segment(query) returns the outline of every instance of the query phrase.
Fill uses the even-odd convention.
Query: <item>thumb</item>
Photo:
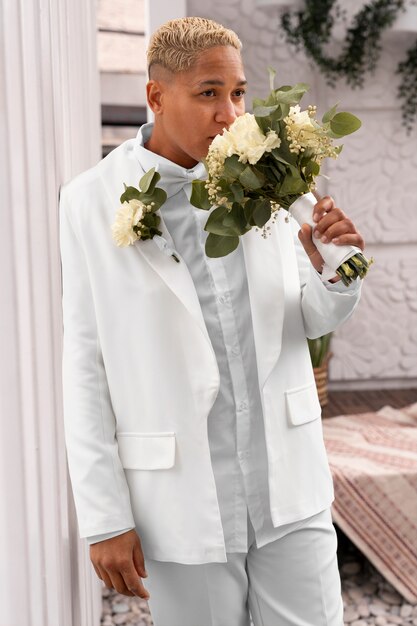
[[[298,237],[311,261],[315,269],[319,272],[321,272],[324,262],[322,257],[314,243],[312,239],[312,228],[308,223],[303,223],[298,233]]]

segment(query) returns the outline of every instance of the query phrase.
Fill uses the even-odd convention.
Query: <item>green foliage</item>
[[[372,0],[366,3],[353,18],[352,23],[348,26],[340,55],[336,57],[326,54],[325,47],[331,41],[333,26],[338,19],[346,18],[337,0],[305,0],[304,9],[285,12],[281,17],[280,25],[285,34],[287,41],[299,50],[304,49],[305,53],[317,64],[330,86],[335,86],[337,79],[342,78],[353,88],[363,87],[366,74],[374,72],[380,57],[381,49],[381,39],[383,32],[390,27],[398,16],[406,7],[406,0]],[[402,102],[402,115],[404,124],[409,134],[416,117],[417,105],[417,42],[408,50],[406,60],[399,63],[396,72],[402,76],[402,81],[398,89],[398,95]],[[325,122],[330,121],[330,117],[322,120]]]
[[[293,121],[286,119],[291,108],[298,104],[308,89],[308,84],[298,83],[293,86],[285,85],[275,89],[273,83],[275,73],[270,67],[271,90],[265,99],[255,98],[253,102],[254,118],[263,134],[267,135],[272,129],[280,139],[280,145],[269,151],[262,151],[259,157],[253,149],[261,147],[265,138],[261,136],[258,145],[248,142],[247,154],[240,152],[224,159],[211,155],[205,162],[210,175],[208,181],[193,181],[191,203],[198,208],[212,209],[204,227],[208,234],[206,242],[206,252],[208,256],[218,257],[226,255],[236,248],[240,237],[253,227],[264,228],[278,206],[287,210],[295,200],[312,188],[316,177],[320,174],[320,165],[323,158],[334,155],[333,148],[337,154],[341,148],[329,143],[328,138],[338,138],[356,131],[362,125],[358,118],[347,112],[336,112],[337,104],[324,115],[322,125],[315,118],[315,108],[311,107],[298,118],[296,110],[290,114]],[[296,132],[296,141],[287,137]],[[211,176],[209,164],[212,158],[213,162]],[[302,138],[306,127],[307,131],[306,139]]]
[[[208,192],[205,186],[206,182],[199,180],[192,180],[192,191],[190,199],[190,203],[194,206],[201,209],[208,210],[211,208],[211,204],[209,198]]]
[[[230,236],[226,237],[217,235],[210,232],[207,238],[205,246],[205,251],[208,257],[215,258],[221,257],[225,256],[234,250],[238,246],[239,242],[239,236]]]
[[[124,184],[124,190],[120,197],[120,203],[128,202],[132,200],[138,200],[148,207],[150,211],[145,213],[141,219],[141,240],[151,239],[155,234],[162,235],[162,231],[158,229],[161,219],[155,212],[163,205],[167,198],[166,191],[155,186],[161,177],[159,173],[155,171],[155,168],[152,168],[139,180],[138,188]],[[134,226],[133,229],[138,233],[138,226]]]
[[[408,50],[406,59],[398,64],[396,73],[401,76],[401,81],[398,90],[398,97],[404,101],[403,110],[403,121],[407,129],[407,132],[410,133],[416,120],[417,110],[417,40],[412,47]]]
[[[340,112],[331,117],[330,122],[330,127],[332,131],[336,137],[340,137],[345,136],[354,132],[361,127],[361,121],[354,115],[348,112]]]

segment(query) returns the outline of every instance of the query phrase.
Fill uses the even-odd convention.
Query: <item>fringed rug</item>
[[[417,402],[397,410],[388,405],[375,412],[344,415],[323,419],[323,433],[335,490],[335,499],[332,505],[332,519],[337,525],[408,602],[417,604]]]

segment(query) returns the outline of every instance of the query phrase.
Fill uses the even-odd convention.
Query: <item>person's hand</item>
[[[363,237],[356,228],[354,224],[345,214],[341,209],[336,207],[333,198],[329,196],[325,196],[318,201],[314,207],[313,219],[317,222],[314,228],[305,222],[298,233],[298,237],[302,244],[314,267],[318,272],[322,271],[324,261],[313,240],[320,238],[324,243],[332,241],[336,245],[353,245],[359,247],[363,252],[365,245]],[[338,276],[331,279],[330,282],[337,282],[341,278]]]
[[[97,575],[105,584],[109,588],[114,588],[118,593],[129,596],[138,596],[148,600],[150,595],[143,585],[140,577],[147,577],[144,562],[144,558],[139,537],[134,528],[126,532],[116,536],[90,545],[90,558]]]

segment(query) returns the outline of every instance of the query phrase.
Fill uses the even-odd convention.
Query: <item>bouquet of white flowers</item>
[[[255,99],[253,103],[253,114],[247,113],[238,117],[230,127],[214,138],[205,161],[208,177],[205,181],[193,181],[191,203],[196,207],[208,210],[214,206],[204,227],[209,234],[206,240],[205,252],[210,257],[226,256],[238,246],[239,238],[253,227],[263,228],[262,236],[266,236],[266,224],[270,218],[275,219],[277,210],[281,208],[288,210],[301,225],[306,222],[313,226],[312,214],[316,199],[311,192],[315,187],[315,179],[319,174],[322,161],[327,157],[337,158],[343,145],[333,145],[333,140],[354,132],[361,126],[360,119],[347,112],[336,112],[337,105],[331,108],[323,117],[320,124],[316,118],[316,106],[310,106],[302,112],[298,103],[310,86],[303,83],[274,89],[273,84],[275,72],[270,69],[271,81],[271,92],[266,100]],[[325,262],[322,273],[324,278],[338,274],[346,286],[357,276],[363,279],[373,259],[368,260],[357,246],[324,243],[319,240],[315,243]]]

